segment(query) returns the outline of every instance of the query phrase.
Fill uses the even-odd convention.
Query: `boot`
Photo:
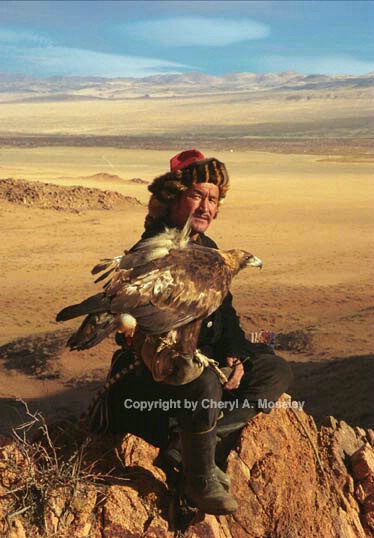
[[[215,470],[216,429],[214,428],[207,432],[197,433],[181,432],[182,452],[182,456],[184,476],[183,493],[189,501],[195,505],[203,512],[216,515],[221,515],[233,513],[237,510],[238,506],[235,500],[226,491],[218,479]]]
[[[172,437],[168,445],[164,451],[163,456],[167,462],[169,464],[178,469],[182,468],[181,440],[178,432],[172,433]],[[217,478],[226,490],[230,488],[231,481],[224,471],[219,468],[216,464],[215,467],[215,474]]]

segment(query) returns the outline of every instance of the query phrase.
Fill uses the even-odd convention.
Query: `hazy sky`
[[[374,70],[374,1],[347,0],[327,1],[308,0],[242,1],[186,1],[182,0],[146,1],[63,1],[4,1],[0,2],[0,72],[26,73],[37,76],[66,75],[132,76],[139,77],[160,73],[195,71],[217,75],[233,72],[270,72],[293,71],[304,73],[345,74],[363,74]]]

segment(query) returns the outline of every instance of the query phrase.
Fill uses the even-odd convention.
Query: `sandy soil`
[[[291,391],[295,398],[306,400],[305,408],[318,419],[331,414],[347,420],[353,425],[374,426],[374,357],[372,328],[374,319],[373,204],[372,163],[363,161],[327,160],[315,155],[291,155],[234,151],[215,155],[227,164],[232,182],[231,191],[209,233],[223,248],[242,247],[264,259],[264,270],[243,272],[233,284],[235,303],[247,332],[265,329],[277,332],[280,353],[293,363],[296,379]],[[33,409],[41,409],[48,417],[77,414],[83,411],[105,376],[115,344],[109,340],[86,352],[69,352],[63,347],[66,338],[77,323],[57,324],[53,318],[61,308],[94,292],[96,288],[89,271],[99,259],[117,255],[134,243],[142,231],[146,205],[129,205],[107,209],[80,209],[76,212],[28,206],[0,200],[1,266],[2,285],[0,339],[0,399],[4,431],[25,416],[17,397],[25,399]],[[79,185],[89,188],[112,189],[147,203],[147,184],[132,179],[150,180],[167,169],[168,159],[178,147],[165,151],[122,150],[111,148],[41,148],[1,148],[0,177],[48,181],[60,186]],[[103,155],[112,165],[104,166]]]
[[[218,95],[189,95],[177,98],[106,101],[62,101],[15,103],[1,103],[2,119],[0,127],[0,135],[9,134],[85,135],[117,135],[133,136],[145,134],[153,137],[165,134],[177,138],[187,134],[191,137],[201,134],[211,137],[221,133],[230,136],[241,134],[251,136],[302,136],[308,132],[316,137],[325,135],[329,137],[368,136],[373,133],[373,91],[370,87],[362,90],[347,89],[330,91],[270,92],[227,93]]]

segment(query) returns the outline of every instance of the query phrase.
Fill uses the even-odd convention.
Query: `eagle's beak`
[[[263,263],[261,259],[255,256],[250,256],[252,257],[248,259],[246,265],[248,266],[255,267],[259,267],[260,269],[263,267]]]

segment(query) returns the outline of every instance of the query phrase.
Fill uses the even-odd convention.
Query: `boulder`
[[[119,439],[116,446],[117,466],[107,479],[96,485],[78,479],[74,487],[49,488],[43,506],[43,523],[36,529],[28,511],[15,516],[20,536],[25,528],[26,534],[46,538],[53,532],[60,537],[129,538],[174,538],[179,535],[188,538],[310,538],[316,537],[343,538],[374,538],[374,466],[373,431],[352,427],[329,416],[318,430],[312,417],[300,410],[285,406],[257,416],[243,429],[227,460],[227,472],[232,482],[231,492],[240,505],[238,510],[234,515],[217,517],[192,511],[182,514],[181,507],[176,501],[176,483],[156,464],[158,449],[139,438],[129,434]],[[2,444],[0,464],[0,481],[3,495],[15,484],[14,475],[7,470],[7,463],[12,457],[22,464],[23,456],[10,456],[17,453],[14,443]],[[102,447],[96,452],[91,447],[90,458],[107,459],[109,454]],[[9,496],[2,497],[0,510],[5,515],[10,511]],[[106,468],[113,467],[113,440],[106,439],[107,447],[111,452],[110,466],[106,459]],[[1,529],[4,536],[12,536],[6,524]]]

